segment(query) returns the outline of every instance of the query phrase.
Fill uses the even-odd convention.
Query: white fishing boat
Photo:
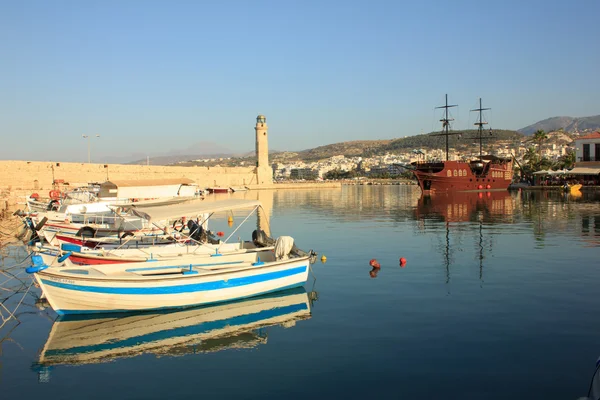
[[[52,248],[43,247],[36,249],[36,254],[42,257],[43,264],[51,268],[78,268],[82,266],[95,266],[105,273],[111,274],[122,269],[123,264],[127,265],[126,271],[156,271],[156,273],[168,273],[170,269],[185,265],[193,264],[206,269],[217,269],[225,267],[240,265],[244,263],[255,263],[272,257],[275,247],[240,249],[238,245],[232,243],[230,247],[224,247],[224,251],[219,249],[214,245],[198,246],[198,251],[177,253],[168,252],[158,256],[151,253],[147,253],[147,258],[139,257],[125,257],[121,258],[114,256],[91,256],[86,254],[87,252],[78,253],[59,251]],[[178,249],[171,246],[167,246],[171,249]]]
[[[33,265],[26,270],[33,274],[53,309],[60,315],[83,313],[132,311],[194,306],[231,301],[304,285],[307,280],[312,253],[297,249],[292,238],[288,236],[282,236],[277,239],[274,250],[251,253],[256,258],[228,263],[225,258],[222,262],[213,260],[207,261],[205,256],[188,257],[150,263],[122,263],[99,267],[94,266],[61,267],[48,265],[40,254],[32,256]],[[250,201],[231,199],[223,202],[213,202],[205,207],[181,205],[177,211],[166,208],[130,210],[136,215],[143,216],[148,220],[164,220],[175,211],[180,215],[192,216],[208,211],[215,212],[228,210],[235,206]],[[258,207],[261,203],[250,200]]]
[[[162,206],[197,200],[200,194],[197,185],[188,179],[113,181],[108,181],[99,185],[97,191],[81,190],[62,192],[58,190],[50,190],[50,200],[47,204],[37,200],[37,196],[27,198],[28,211],[21,213],[23,217],[31,220],[30,227],[34,227],[39,236],[55,246],[61,244],[55,236],[60,235],[67,237],[66,241],[76,241],[73,236],[88,237],[115,237],[132,233],[148,234],[148,230],[140,218],[121,216],[121,209],[135,203],[137,208]]]
[[[40,354],[37,367],[41,372],[51,366],[92,364],[113,361],[117,359],[134,357],[143,354],[153,354],[157,356],[177,356],[187,354],[194,354],[240,348],[249,348],[266,343],[266,333],[261,329],[270,326],[279,325],[287,328],[293,326],[299,321],[310,318],[311,310],[309,298],[304,288],[297,288],[251,299],[208,307],[194,308],[183,310],[116,315],[110,315],[79,318],[76,316],[59,318],[53,325],[45,345]]]
[[[40,252],[45,256],[44,262],[50,266],[49,257],[61,257],[68,253],[69,260],[77,264],[84,265],[148,261],[157,261],[183,257],[210,256],[270,250],[274,250],[275,240],[255,232],[253,240],[228,242],[232,235],[222,241],[213,236],[208,229],[208,222],[216,212],[225,210],[233,212],[239,209],[251,209],[244,221],[258,210],[260,203],[256,201],[236,199],[227,199],[214,202],[198,202],[166,207],[158,207],[139,209],[135,205],[126,210],[145,221],[147,226],[155,223],[151,221],[159,221],[154,227],[162,231],[171,226],[170,221],[180,219],[174,224],[187,225],[187,230],[173,231],[169,242],[161,244],[161,240],[167,240],[167,236],[157,238],[157,243],[153,243],[148,237],[139,244],[140,237],[131,236],[123,240],[109,241],[105,238],[97,239],[78,239],[77,243],[73,241],[61,244],[60,249],[42,247]],[[65,236],[57,233],[56,237],[60,241],[66,240]]]

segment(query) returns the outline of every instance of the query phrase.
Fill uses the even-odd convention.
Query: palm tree
[[[529,147],[523,157],[524,160],[527,160],[527,164],[530,168],[531,170],[535,170],[534,168],[537,164],[539,160],[539,156],[538,155],[533,147]]]
[[[571,169],[574,165],[576,160],[575,153],[572,149],[568,149],[570,150],[567,150],[566,154],[562,156],[557,160],[556,167],[559,169]]]
[[[542,144],[548,137],[545,131],[540,129],[535,132],[533,136],[534,141],[536,141],[538,145],[538,152],[541,158],[541,148]]]

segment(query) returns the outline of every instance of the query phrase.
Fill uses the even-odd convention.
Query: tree
[[[537,142],[538,146],[538,152],[541,158],[541,147],[543,142],[549,138],[544,130],[538,130],[534,133],[533,139]]]
[[[523,157],[523,159],[527,161],[526,165],[530,167],[530,170],[535,171],[535,167],[538,163],[539,159],[538,155],[533,147],[529,147]]]
[[[567,150],[566,154],[560,157],[557,161],[555,165],[556,169],[570,169],[574,166],[576,159],[575,153],[572,149],[568,149],[570,150]]]

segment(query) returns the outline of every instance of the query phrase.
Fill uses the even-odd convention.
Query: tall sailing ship
[[[449,131],[451,119],[449,116],[448,109],[457,105],[448,105],[448,95],[444,106],[436,107],[445,109],[444,118],[441,119],[443,130],[438,136],[446,136],[446,161],[419,161],[411,163],[414,167],[413,172],[418,181],[423,193],[458,191],[473,190],[477,191],[506,190],[511,182],[513,173],[512,159],[501,158],[493,155],[483,155],[482,146],[483,136],[483,126],[488,124],[483,120],[483,111],[490,109],[482,107],[481,99],[479,99],[479,108],[471,111],[479,111],[479,118],[475,124],[478,128],[478,138],[480,146],[479,157],[469,160],[449,160],[449,151],[448,140],[449,136],[459,133]]]

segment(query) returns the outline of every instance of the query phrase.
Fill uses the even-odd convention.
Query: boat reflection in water
[[[422,195],[418,202],[415,213],[416,219],[422,223],[420,227],[424,230],[428,229],[427,221],[433,221],[438,228],[442,222],[445,229],[444,243],[440,246],[446,270],[446,283],[450,282],[450,266],[453,262],[453,255],[451,247],[451,228],[464,223],[474,223],[478,225],[477,252],[476,257],[479,262],[479,279],[483,282],[483,269],[486,252],[491,252],[491,237],[486,240],[483,233],[483,224],[500,223],[512,223],[514,218],[515,200],[509,191],[501,191],[477,192],[461,192],[441,193],[429,195]]]
[[[510,192],[504,190],[502,191],[476,192],[462,192],[442,193],[430,195],[422,195],[418,202],[416,214],[418,219],[438,219],[447,222],[511,222],[513,217],[514,207],[514,200]]]
[[[99,363],[151,353],[157,356],[172,356],[219,351],[234,348],[251,348],[267,342],[267,334],[262,328],[275,325],[292,328],[297,321],[311,318],[311,302],[317,299],[316,292],[311,292],[309,296],[304,288],[300,287],[261,297],[209,307],[187,309],[176,311],[97,316],[67,317],[55,321],[46,343],[34,368],[38,371],[40,381],[49,381],[49,367],[59,365],[75,365]]]

